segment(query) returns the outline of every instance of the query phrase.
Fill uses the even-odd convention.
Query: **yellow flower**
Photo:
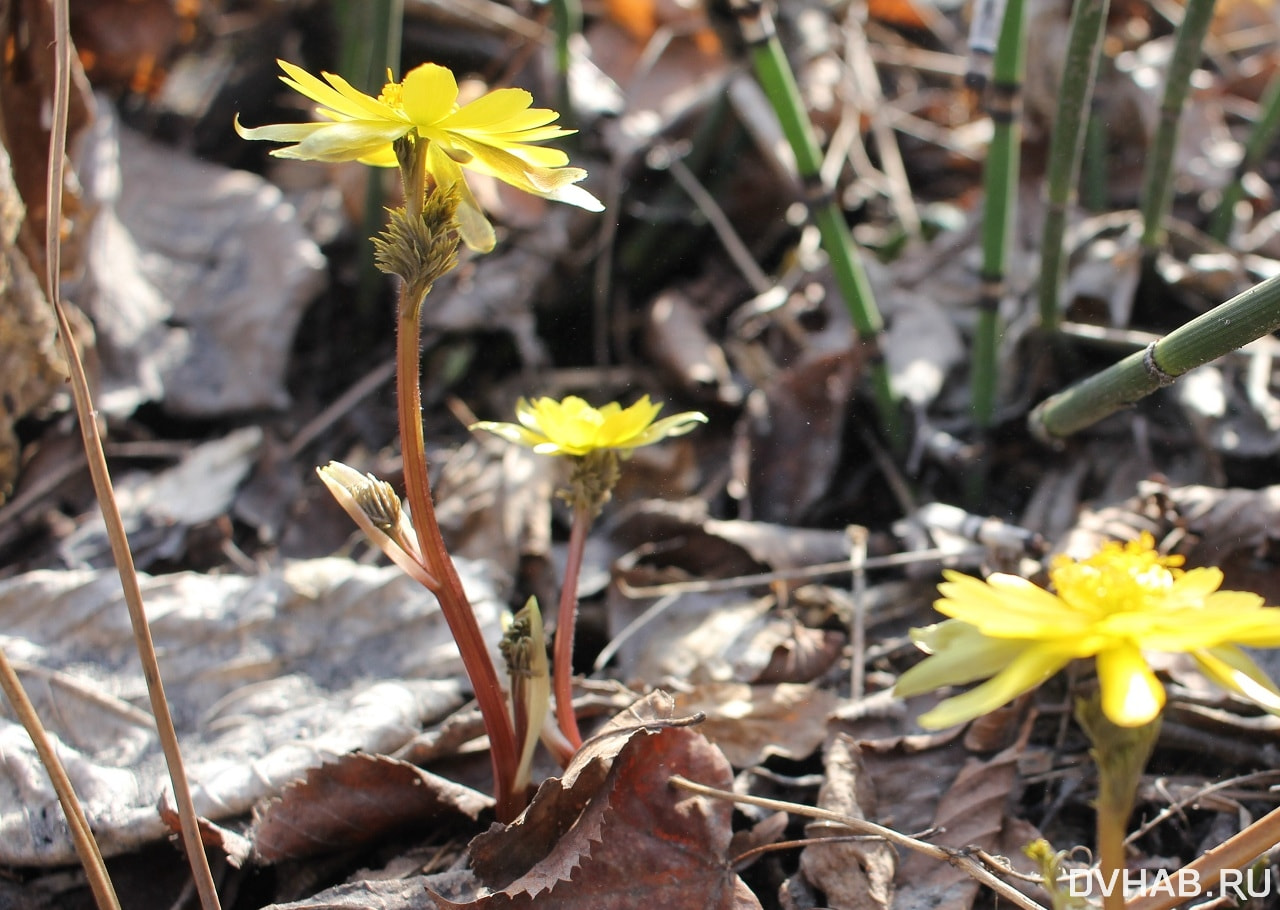
[[[564,151],[531,144],[561,137],[575,132],[552,125],[560,114],[548,109],[531,108],[532,96],[517,87],[494,90],[462,107],[457,104],[458,88],[454,75],[447,68],[427,62],[410,71],[401,82],[387,82],[377,99],[359,91],[338,75],[322,73],[324,82],[295,65],[279,59],[282,82],[318,104],[319,122],[268,125],[256,128],[241,127],[237,117],[234,125],[241,138],[294,143],[271,152],[276,157],[336,162],[354,160],[376,166],[397,166],[392,142],[410,135],[427,143],[427,168],[441,186],[458,185],[462,199],[458,217],[463,240],[471,247],[485,252],[493,247],[493,231],[465,183],[461,167],[488,174],[529,193],[597,212],[604,208],[594,196],[575,184],[586,176],[585,170],[568,166]]]
[[[647,395],[625,410],[614,401],[597,410],[579,397],[570,396],[561,401],[545,397],[530,402],[522,398],[517,405],[518,424],[485,421],[474,424],[471,428],[486,430],[542,454],[584,456],[597,451],[612,450],[625,454],[636,448],[689,432],[697,424],[706,422],[707,418],[699,412],[685,412],[654,422],[663,405],[651,403]]]
[[[1263,648],[1280,647],[1280,608],[1264,607],[1262,597],[1248,592],[1218,591],[1224,577],[1218,568],[1181,569],[1182,557],[1159,555],[1149,534],[1134,542],[1106,544],[1097,554],[1079,561],[1060,555],[1049,570],[1054,594],[1016,576],[995,574],[985,581],[948,571],[934,608],[952,619],[911,633],[915,642],[932,655],[902,675],[894,691],[904,698],[942,687],[988,679],[971,691],[946,700],[919,718],[924,727],[940,728],[971,720],[1040,685],[1073,659],[1095,657],[1103,711],[1117,726],[1136,727],[1153,721],[1165,703],[1165,690],[1144,658],[1143,652],[1189,653],[1209,679],[1275,713],[1280,713],[1280,690],[1238,645]]]

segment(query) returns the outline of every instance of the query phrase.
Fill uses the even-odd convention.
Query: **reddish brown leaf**
[[[668,783],[673,773],[717,787],[730,787],[733,773],[721,753],[696,731],[682,726],[632,732],[614,761],[600,789],[546,857],[504,889],[467,903],[457,903],[432,895],[441,908],[555,907],[559,910],[617,910],[644,907],[698,910],[746,910],[760,905],[733,872],[728,859],[731,806],[681,792]]]
[[[316,768],[257,811],[250,833],[254,859],[264,864],[321,853],[373,841],[390,831],[434,823],[460,816],[474,820],[492,801],[482,794],[404,762],[382,756],[354,753]]]
[[[55,55],[49,52],[54,43],[53,5],[35,0],[23,0],[19,3],[4,4],[7,12],[0,23],[0,36],[5,42],[6,51],[2,66],[5,89],[0,95],[0,116],[14,181],[27,211],[19,245],[28,257],[33,273],[44,276],[43,254],[46,216],[46,178],[48,166],[49,126],[48,106],[53,96]],[[63,215],[68,221],[64,229],[62,262],[65,269],[78,269],[83,231],[90,218],[80,207],[81,193],[74,172],[68,169],[64,183]],[[73,148],[92,118],[93,94],[77,61],[72,62],[68,113],[67,142]]]
[[[473,839],[469,847],[473,868],[481,881],[494,891],[505,888],[545,858],[562,836],[578,819],[592,798],[600,791],[612,762],[633,736],[652,724],[667,726],[675,716],[674,700],[661,690],[653,692],[613,718],[577,752],[560,778],[549,778],[542,783],[526,811],[511,825],[498,827]]]
[[[95,84],[128,88],[134,92],[149,93],[158,89],[163,78],[163,68],[178,47],[194,38],[194,22],[198,4],[175,4],[169,0],[72,0],[72,30],[84,68]]]

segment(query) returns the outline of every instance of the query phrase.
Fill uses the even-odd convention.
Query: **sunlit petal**
[[[522,128],[520,124],[527,123],[531,126],[542,126],[556,118],[555,112],[542,110],[528,111],[533,99],[529,92],[515,87],[492,91],[462,107],[447,118],[447,122],[441,125],[450,130],[491,133],[496,130],[507,131]]]
[[[313,76],[300,67],[283,60],[277,60],[278,64],[287,75],[280,77],[282,82],[306,97],[353,119],[366,120],[395,119],[395,112],[375,99],[351,88],[351,93],[345,93]],[[343,80],[330,74],[322,74],[329,82],[337,78],[342,86],[350,88]]]
[[[707,423],[709,418],[700,412],[683,412],[658,421],[632,438],[635,447],[647,445],[665,438],[683,435],[694,429],[697,425]]]
[[[911,631],[913,640],[932,655],[900,675],[894,693],[901,697],[909,697],[943,687],[966,684],[992,675],[994,671],[1010,662],[1034,643],[1020,640],[988,638],[971,625],[954,620]]]
[[[1064,637],[1076,634],[1088,624],[1088,618],[1073,611],[1058,598],[1027,580],[1016,576],[996,574],[985,581],[948,570],[944,575],[947,581],[938,587],[944,598],[935,603],[935,608],[944,615],[970,623],[993,637],[1021,638]]]
[[[919,722],[924,728],[938,729],[966,722],[998,708],[1024,693],[1040,685],[1068,663],[1069,659],[1051,646],[1037,644],[1023,649],[999,672],[988,681],[961,695],[947,699],[930,711],[920,716]]]
[[[452,112],[457,99],[458,89],[455,77],[449,69],[432,63],[425,63],[410,71],[403,80],[403,102],[405,114],[418,127],[434,126]]]
[[[1211,680],[1226,689],[1234,692],[1272,713],[1280,714],[1280,690],[1264,670],[1260,667],[1244,652],[1233,646],[1221,646],[1194,652],[1192,655],[1203,673]]]
[[[1139,650],[1132,645],[1124,645],[1098,653],[1096,661],[1103,713],[1116,725],[1126,727],[1143,726],[1156,718],[1165,704],[1165,691]]]
[[[404,128],[391,123],[371,125],[354,122],[327,124],[324,129],[313,131],[294,146],[273,150],[271,154],[277,157],[336,162],[353,160],[372,155],[387,147],[404,133]]]

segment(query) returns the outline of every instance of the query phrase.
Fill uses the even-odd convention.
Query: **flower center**
[[[403,87],[400,83],[388,81],[383,87],[379,95],[377,100],[385,104],[398,110],[403,110]]]

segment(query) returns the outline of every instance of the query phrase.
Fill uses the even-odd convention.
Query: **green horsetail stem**
[[[994,419],[997,395],[1000,327],[999,308],[1005,293],[1009,242],[1016,220],[1016,204],[1019,170],[1021,93],[1024,62],[1023,24],[1025,0],[1009,0],[997,44],[988,104],[993,130],[984,174],[986,199],[982,238],[982,287],[972,357],[971,403],[976,425],[989,428]]]
[[[1066,258],[1063,244],[1066,231],[1068,209],[1075,198],[1087,132],[1090,103],[1092,99],[1110,0],[1078,0],[1071,13],[1068,42],[1059,89],[1057,109],[1053,123],[1046,186],[1046,209],[1042,237],[1042,259],[1039,289],[1039,308],[1041,325],[1047,331],[1056,331],[1060,320],[1060,295],[1066,272]]]
[[[1154,391],[1170,384],[1191,369],[1214,360],[1280,328],[1280,275],[1261,283],[1189,322],[1143,350],[1129,356],[1107,369],[1041,402],[1028,417],[1032,433],[1045,441],[1066,437],[1134,403]]]
[[[1220,242],[1227,243],[1236,206],[1243,197],[1243,179],[1246,174],[1256,170],[1267,156],[1280,124],[1280,72],[1272,77],[1259,101],[1258,116],[1246,145],[1244,154],[1232,181],[1224,191],[1223,197],[1215,210],[1209,229],[1209,234]]]
[[[1200,61],[1202,44],[1212,18],[1215,0],[1187,0],[1183,18],[1177,29],[1174,50],[1170,60],[1157,129],[1149,151],[1142,193],[1142,212],[1144,224],[1142,244],[1147,251],[1153,250],[1163,245],[1165,237],[1165,220],[1172,200],[1173,161],[1177,143],[1182,110],[1189,93],[1191,77]]]
[[[558,80],[559,110],[572,117],[573,107],[569,81],[569,73],[571,60],[570,43],[572,35],[580,33],[583,27],[583,14],[580,0],[552,0],[553,26],[555,41],[555,57]]]
[[[1107,208],[1109,197],[1108,179],[1109,181],[1107,124],[1095,105],[1091,105],[1087,120],[1084,155],[1081,167],[1080,192],[1080,203],[1085,210],[1091,212],[1100,212]]]
[[[737,20],[758,78],[776,114],[793,153],[805,190],[806,201],[821,235],[822,245],[830,258],[833,274],[867,355],[874,396],[883,431],[896,448],[904,443],[902,422],[883,351],[884,324],[844,214],[832,191],[823,185],[821,175],[822,155],[793,73],[778,37],[772,18],[760,0],[728,0]]]
[[[376,95],[387,80],[388,71],[399,75],[405,0],[335,0],[334,11],[340,37],[337,72],[344,74],[359,90]],[[355,306],[358,313],[370,315],[378,311],[378,300],[384,286],[384,279],[375,264],[372,246],[363,244],[359,247]],[[372,168],[367,175],[363,210],[361,214],[360,236],[368,237],[381,230],[385,221],[385,197],[382,168]]]

